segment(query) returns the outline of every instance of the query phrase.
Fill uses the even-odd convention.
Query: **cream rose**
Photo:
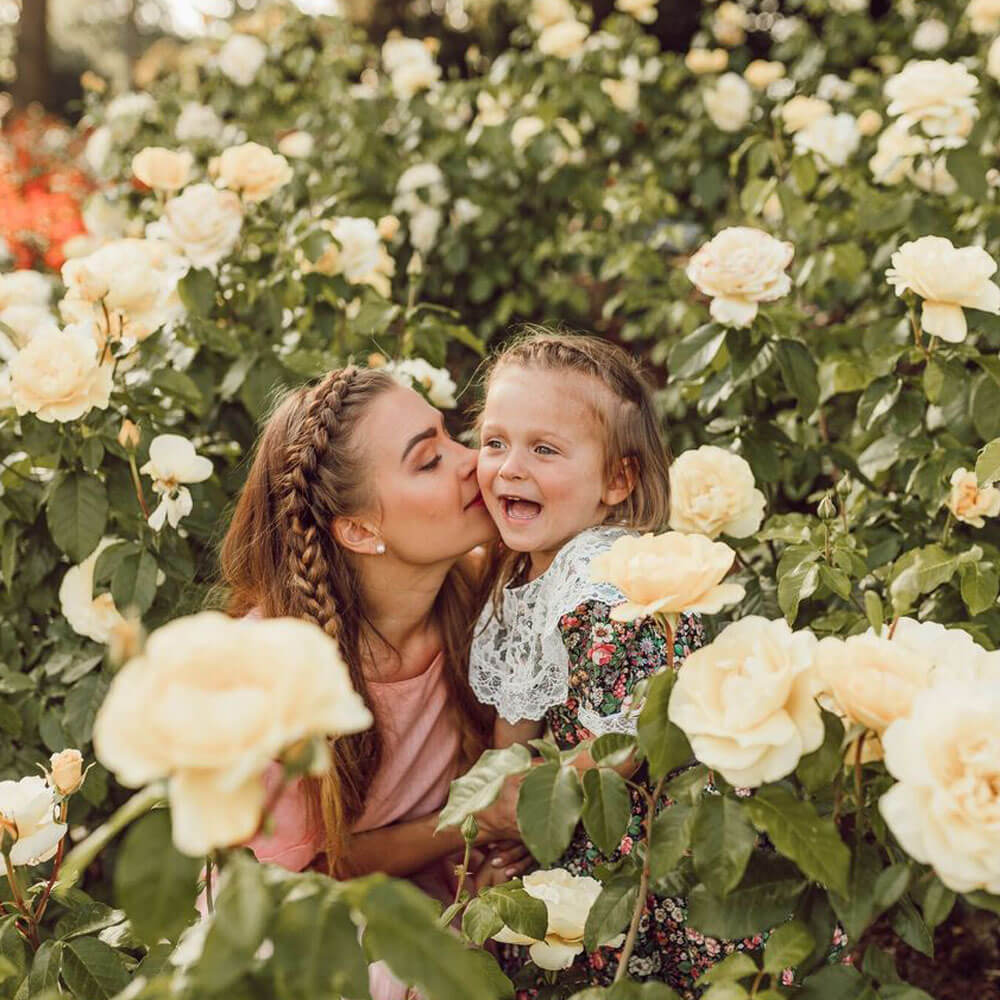
[[[794,136],[794,148],[798,155],[812,153],[818,168],[824,172],[831,166],[844,166],[859,146],[861,137],[855,118],[846,112],[817,119],[796,132]]]
[[[510,137],[512,145],[518,150],[522,150],[537,136],[545,131],[545,122],[537,116],[529,115],[518,118],[514,123],[511,129]]]
[[[929,662],[932,670],[929,680],[930,684],[947,683],[959,679],[984,683],[1000,680],[1000,651],[988,651],[977,643],[969,633],[960,628],[948,628],[936,622],[920,622],[908,617],[900,617],[892,631],[892,643],[901,647],[914,657]],[[883,625],[882,636],[888,636],[890,628]],[[875,635],[870,628],[866,635]]]
[[[1000,29],[1000,0],[969,0],[965,12],[970,20],[970,26],[975,33],[982,34],[992,34]]]
[[[717,613],[723,606],[737,602],[743,597],[744,589],[740,585],[722,582],[733,565],[734,553],[730,547],[720,542],[714,542],[702,535],[691,535],[671,531],[658,535],[622,536],[606,551],[593,560],[590,568],[592,580],[609,582],[621,591],[627,600],[611,610],[611,618],[617,621],[628,621],[657,614],[673,618],[684,612]]]
[[[587,918],[594,903],[604,889],[599,881],[589,876],[576,876],[563,869],[534,871],[523,877],[523,886],[528,895],[545,902],[548,920],[546,935],[542,941],[525,936],[506,927],[493,936],[497,942],[530,946],[529,951],[532,960],[539,968],[555,971],[569,968],[577,955],[584,951],[583,937]],[[624,943],[624,935],[618,935],[598,945],[616,947]]]
[[[383,44],[382,51],[383,64],[390,77],[392,87],[397,99],[408,100],[420,91],[432,87],[441,76],[441,69],[434,60],[431,53],[423,42],[417,39],[400,37],[391,37]]]
[[[821,687],[813,666],[816,641],[810,632],[793,632],[784,620],[769,621],[759,616],[748,616],[726,627],[714,642],[688,655],[679,670],[668,709],[669,719],[685,732],[699,761],[721,773],[733,786],[752,787],[780,779],[793,772],[801,757],[817,749],[823,741],[824,727],[816,696]]]
[[[18,348],[22,347],[40,333],[58,328],[55,319],[47,307],[27,305],[11,305],[0,310],[0,321],[9,331],[0,331],[0,359],[9,361]]]
[[[285,157],[276,153],[257,143],[250,142],[224,150],[218,159],[216,170],[219,183],[223,186],[239,192],[246,202],[258,203],[268,198],[292,179],[293,171]]]
[[[191,185],[180,195],[167,201],[161,220],[147,226],[147,236],[162,239],[197,268],[204,268],[215,273],[220,262],[231,254],[237,243],[242,228],[244,213],[240,198],[233,191],[222,191],[207,183]]]
[[[882,116],[875,109],[868,108],[861,112],[857,119],[858,132],[864,137],[869,137],[878,133],[882,126],[883,122]]]
[[[544,55],[567,59],[580,52],[589,34],[589,26],[575,19],[571,19],[558,22],[547,27],[540,33],[538,40],[538,49]]]
[[[50,770],[48,776],[49,785],[59,794],[63,796],[71,795],[80,788],[83,778],[82,755],[79,750],[70,748],[52,754],[50,758]]]
[[[52,293],[52,284],[46,276],[34,270],[18,270],[0,275],[0,309],[5,309],[11,306],[29,305],[43,307],[49,304]]]
[[[721,73],[727,68],[729,56],[725,49],[692,48],[685,56],[685,65],[692,73],[699,75]]]
[[[896,122],[888,126],[881,134],[878,139],[875,153],[868,162],[876,183],[892,186],[900,183],[912,174],[915,157],[925,155],[929,149],[928,141],[922,137],[911,134],[907,127]]]
[[[250,35],[236,33],[230,36],[218,54],[218,65],[223,74],[239,86],[244,87],[251,85],[267,57],[268,49],[266,44],[259,39]]]
[[[60,585],[59,594],[61,612],[75,632],[104,645],[109,641],[113,629],[124,621],[110,593],[103,593],[95,597],[93,593],[95,566],[101,553],[119,539],[106,536],[83,562],[67,570]]]
[[[929,684],[932,666],[927,656],[915,655],[914,651],[903,644],[869,634],[844,638],[828,637],[820,641],[816,655],[817,668],[826,688],[833,697],[840,714],[880,736],[894,719],[908,715],[915,695]]]
[[[113,364],[100,362],[98,342],[92,326],[85,324],[68,325],[62,332],[56,327],[43,331],[33,338],[9,363],[11,397],[19,416],[31,412],[44,422],[64,422],[79,419],[93,408],[106,409],[109,404],[113,378]]]
[[[285,134],[278,143],[278,152],[286,157],[296,159],[308,158],[312,153],[315,147],[315,140],[311,133],[299,129]]]
[[[730,48],[741,45],[746,39],[746,29],[748,22],[747,12],[738,4],[729,0],[724,0],[717,9],[712,21],[712,32],[719,43]]]
[[[532,0],[530,12],[528,19],[530,25],[537,33],[547,27],[560,22],[574,19],[576,15],[576,10],[568,0]]]
[[[947,24],[936,18],[930,18],[920,23],[914,32],[911,39],[911,43],[914,49],[921,52],[936,52],[945,46],[949,40],[949,30]]]
[[[9,780],[0,781],[0,819],[5,821],[5,836],[14,836],[14,843],[6,852],[13,866],[36,865],[54,857],[60,841],[67,831],[67,824],[57,821],[57,803],[55,791],[40,776],[28,776],[17,781]],[[13,825],[14,830],[10,831],[7,824]]]
[[[995,517],[1000,515],[1000,490],[991,484],[980,486],[976,474],[964,468],[957,468],[950,477],[951,487],[946,505],[956,519],[980,529],[985,526],[984,517]]]
[[[887,111],[890,116],[899,118],[903,125],[919,124],[927,136],[949,138],[953,145],[961,145],[978,117],[979,111],[973,96],[978,88],[978,80],[962,65],[941,59],[912,61],[885,82],[884,93],[889,102]]]
[[[987,54],[986,69],[988,74],[996,80],[1000,80],[1000,37],[997,37],[991,44]]]
[[[175,620],[152,633],[142,654],[125,665],[116,675],[95,720],[93,737],[96,756],[125,786],[136,787],[167,778],[175,845],[184,853],[197,856],[247,840],[257,829],[266,797],[262,773],[281,752],[302,739],[355,733],[371,726],[371,714],[351,686],[348,670],[336,645],[320,628],[303,620],[286,618],[263,620],[234,619],[211,611]]]
[[[174,133],[175,137],[179,142],[204,141],[212,141],[220,139],[224,128],[224,123],[213,108],[196,102],[188,102],[183,107],[175,125]]]
[[[754,89],[765,90],[772,83],[784,77],[786,72],[784,64],[778,61],[771,61],[760,59],[755,59],[748,64],[744,71],[744,78]]]
[[[160,328],[182,317],[185,312],[177,290],[178,281],[188,272],[189,264],[166,243],[158,240],[129,238],[111,242],[85,257],[70,260],[63,267],[61,274],[68,293],[60,304],[60,310],[67,321],[89,320],[95,322],[104,337],[144,340]]]
[[[435,406],[441,409],[452,409],[458,404],[455,395],[457,387],[449,372],[445,369],[436,368],[421,357],[391,361],[381,367],[401,384],[410,387],[419,385],[426,391],[428,400]]]
[[[615,8],[623,13],[630,15],[642,24],[652,24],[657,19],[657,8],[658,0],[615,0]]]
[[[625,113],[632,113],[638,108],[640,91],[638,79],[622,79],[606,78],[601,81],[601,89],[606,94],[617,109]]]
[[[741,76],[732,72],[726,72],[714,84],[703,91],[703,101],[707,114],[715,126],[723,131],[732,132],[741,130],[749,121],[753,105],[752,89]]]
[[[187,151],[176,152],[162,147],[146,147],[134,156],[132,162],[132,171],[137,180],[155,190],[176,191],[182,188],[188,183],[193,165],[193,156]]]
[[[776,239],[763,231],[746,227],[731,227],[723,230],[696,252],[688,263],[686,275],[699,290],[712,297],[710,313],[719,322],[739,326],[749,325],[757,315],[759,302],[776,300],[791,290],[791,279],[785,271],[793,258],[794,245]]]
[[[998,265],[987,252],[979,247],[955,248],[947,238],[926,236],[904,244],[891,256],[891,266],[886,273],[887,280],[899,296],[909,289],[922,298],[922,323],[924,331],[952,343],[962,342],[967,337],[967,324],[963,308],[974,308],[1000,315],[1000,287],[990,280]]]
[[[802,95],[795,95],[782,106],[780,114],[785,131],[789,133],[794,133],[816,121],[832,115],[832,107],[829,102],[813,97]]]
[[[707,445],[683,452],[672,464],[670,470],[670,526],[672,530],[705,535],[711,539],[723,534],[738,538],[746,537],[758,530],[764,515],[765,495],[757,488],[749,464],[741,457],[716,446]]]
[[[322,273],[333,274],[340,273],[350,283],[365,283],[380,265],[382,244],[376,223],[371,218],[339,217],[329,221],[328,228],[337,244]],[[329,269],[329,265],[335,263],[334,269]]]
[[[138,471],[153,478],[153,489],[161,498],[160,503],[150,516],[148,522],[152,530],[159,532],[167,521],[176,529],[182,517],[189,515],[194,506],[190,492],[184,484],[202,482],[211,476],[214,469],[210,460],[197,454],[192,443],[181,435],[171,434],[160,434],[150,442],[149,459]]]
[[[913,858],[932,867],[945,886],[959,893],[982,889],[1000,894],[1000,735],[996,721],[1000,718],[1000,680],[987,684],[956,681],[921,692],[915,699],[909,717],[894,722],[883,736],[886,768],[898,781],[879,801],[880,810],[893,835]]]

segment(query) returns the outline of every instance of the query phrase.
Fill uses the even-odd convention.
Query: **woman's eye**
[[[489,450],[497,450],[502,447],[502,443],[496,439],[489,439],[483,443],[483,447]]]
[[[429,471],[435,468],[441,462],[441,456],[440,454],[424,465],[420,466],[418,471]]]

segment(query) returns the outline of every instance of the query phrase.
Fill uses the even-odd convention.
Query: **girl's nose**
[[[519,457],[513,448],[508,452],[498,471],[499,478],[510,480],[518,480],[524,478],[524,471]]]

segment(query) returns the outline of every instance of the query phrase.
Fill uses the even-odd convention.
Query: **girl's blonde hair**
[[[367,682],[362,669],[363,652],[371,653],[372,636],[377,634],[362,605],[359,569],[333,538],[333,520],[370,508],[372,501],[370,476],[355,431],[374,399],[398,384],[385,372],[349,367],[331,372],[318,384],[291,391],[268,419],[221,550],[221,572],[229,593],[227,612],[240,617],[255,609],[265,617],[292,616],[313,621],[338,642],[355,688],[370,705]],[[322,828],[328,870],[334,872],[352,824],[363,812],[365,798],[382,759],[382,733],[377,716],[373,729],[338,739],[331,744],[332,766],[326,775],[306,781],[311,818]],[[469,624],[478,602],[477,583],[457,563],[447,576],[432,610],[441,634],[449,701],[461,738],[461,763],[473,763],[487,744],[491,716],[472,695],[467,676]]]
[[[579,374],[595,380],[607,391],[594,393],[594,411],[604,432],[605,481],[610,483],[626,469],[633,485],[626,499],[609,510],[603,522],[645,532],[661,530],[668,522],[670,503],[669,471],[670,455],[657,418],[651,388],[638,361],[618,345],[598,337],[551,332],[541,327],[527,327],[521,334],[503,347],[490,362],[484,375],[484,401],[492,380],[502,371],[512,367]],[[491,562],[492,597],[497,605],[502,589],[524,569],[525,554],[509,551],[500,540],[494,546]]]

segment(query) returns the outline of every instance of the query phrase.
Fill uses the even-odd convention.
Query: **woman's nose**
[[[458,468],[460,475],[463,479],[475,475],[478,461],[478,450],[466,447],[456,442],[460,451],[458,459]]]

